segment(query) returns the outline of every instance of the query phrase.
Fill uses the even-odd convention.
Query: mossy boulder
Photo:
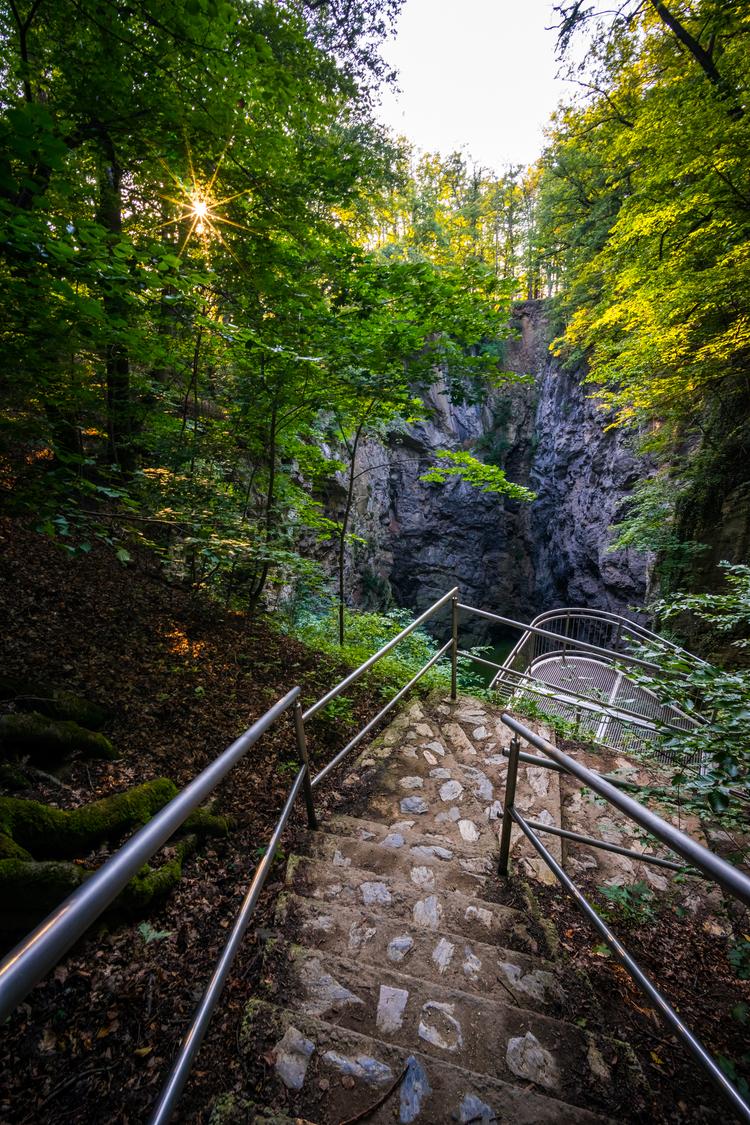
[[[109,723],[113,717],[110,709],[67,690],[40,683],[29,683],[0,676],[0,701],[13,702],[17,710],[26,711],[33,711],[55,720],[69,720],[92,731],[99,731]]]
[[[86,729],[74,721],[52,719],[37,711],[8,713],[0,718],[0,752],[4,757],[26,755],[32,759],[53,766],[60,763],[76,752],[82,752],[86,757],[113,760],[119,756],[110,740],[103,734]]]
[[[138,827],[145,823],[178,792],[172,781],[166,778],[158,778],[121,793],[113,795],[69,811],[31,800],[11,797],[0,797],[0,833],[4,833],[36,859],[70,857],[81,857],[103,841],[118,838],[129,828]]]
[[[0,798],[0,929],[6,931],[34,925],[94,872],[79,863],[65,862],[66,857],[81,859],[104,840],[114,840],[145,823],[178,792],[174,783],[166,778],[160,778],[68,812],[38,802],[9,797]],[[228,833],[228,820],[201,808],[189,817],[182,829],[188,833],[166,849],[163,863],[156,867],[144,866],[128,884],[111,908],[112,913],[129,915],[143,913],[154,901],[165,897],[181,878],[184,860],[194,851],[201,837]]]

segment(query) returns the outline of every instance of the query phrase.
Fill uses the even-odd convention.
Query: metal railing
[[[502,713],[502,722],[514,733],[509,750],[503,751],[509,759],[500,843],[499,872],[508,877],[512,829],[516,824],[561,884],[573,898],[638,986],[709,1075],[744,1121],[750,1122],[750,1106],[700,1042],[686,1026],[680,1017],[540,840],[538,833],[549,833],[580,844],[628,856],[637,861],[678,870],[695,870],[746,906],[750,906],[750,878],[617,788],[599,774],[585,767],[508,714]],[[519,761],[563,772],[573,776],[686,861],[688,867],[660,857],[637,852],[552,825],[529,820],[516,808],[515,797]],[[521,739],[541,753],[533,756],[520,750]]]
[[[560,636],[539,626],[529,626],[461,603],[455,586],[364,663],[304,711],[299,687],[292,688],[99,868],[0,963],[0,1021],[4,1020],[31,990],[112,903],[131,878],[163,846],[273,724],[291,710],[300,766],[261,860],[254,873],[229,936],[180,1047],[149,1124],[166,1125],[173,1114],[274,861],[278,844],[301,792],[304,798],[309,828],[318,827],[313,792],[431,668],[450,653],[452,699],[456,700],[458,656],[497,666],[458,649],[460,609],[558,641]],[[591,846],[603,847],[658,866],[679,869],[681,865],[658,857],[649,857],[564,830],[525,820],[515,807],[515,783],[519,759],[577,776],[701,870],[746,903],[750,903],[750,880],[616,789],[615,785],[579,765],[509,716],[503,715],[504,722],[548,757],[521,753],[516,736],[511,747],[506,800],[501,839],[501,866],[507,874],[511,826],[515,822],[608,941],[621,960],[749,1122],[750,1109],[668,1005],[542,845],[534,832],[549,831]],[[451,603],[451,637],[358,733],[313,777],[307,750],[306,723],[351,686],[407,636]],[[604,651],[594,643],[582,642],[592,654]]]
[[[456,698],[458,635],[458,590],[455,586],[377,652],[310,707],[303,711],[297,685],[277,702],[162,809],[11,951],[0,964],[0,1022],[4,1021],[31,990],[112,903],[133,876],[157,852],[207,798],[245,754],[280,717],[291,710],[300,765],[263,856],[256,869],[233,926],[160,1095],[149,1125],[166,1125],[176,1107],[275,858],[277,846],[301,791],[305,800],[308,827],[318,828],[313,791],[400,701],[422,676],[451,650],[452,698]],[[305,723],[357,681],[401,641],[451,602],[451,638],[346,746],[312,778],[308,755]]]
[[[557,717],[574,724],[580,733],[615,749],[647,750],[663,762],[673,764],[673,755],[661,749],[666,733],[684,733],[707,721],[695,710],[690,715],[672,705],[663,705],[653,691],[630,680],[623,670],[630,666],[659,675],[661,668],[632,650],[648,642],[701,663],[705,662],[633,621],[611,612],[573,607],[546,611],[527,624],[461,603],[459,608],[497,624],[517,630],[522,634],[502,665],[463,651],[459,654],[496,671],[489,685],[507,705],[530,696],[547,718]]]

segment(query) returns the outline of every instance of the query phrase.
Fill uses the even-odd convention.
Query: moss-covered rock
[[[119,755],[107,736],[86,729],[73,721],[51,719],[37,711],[8,713],[0,718],[0,753],[5,757],[12,755],[27,755],[34,760],[53,765],[60,763],[77,751],[90,758],[116,759]]]
[[[116,839],[128,829],[143,825],[178,792],[172,781],[166,778],[158,778],[141,785],[70,811],[62,810],[39,802],[11,797],[0,797],[0,832],[5,833],[37,859],[82,856],[104,840]]]
[[[169,779],[161,778],[71,811],[65,811],[37,802],[11,798],[0,798],[0,931],[35,925],[93,872],[77,863],[64,862],[63,856],[82,858],[105,839],[114,839],[146,822],[176,794],[177,789]],[[185,859],[195,850],[201,837],[227,833],[228,820],[205,810],[197,810],[184,824],[189,833],[167,849],[164,862],[157,866],[144,866],[128,884],[110,909],[115,914],[143,914],[153,902],[166,896],[181,878]]]
[[[37,712],[51,719],[72,721],[92,731],[99,731],[111,721],[112,713],[109,709],[67,690],[40,683],[29,683],[0,676],[0,701],[12,701],[18,710]]]

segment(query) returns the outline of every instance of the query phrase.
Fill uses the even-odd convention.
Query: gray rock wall
[[[359,450],[353,530],[366,541],[349,549],[347,581],[351,604],[376,608],[392,597],[397,604],[421,611],[454,584],[460,585],[462,600],[522,621],[552,606],[583,604],[620,612],[642,604],[646,593],[649,559],[636,552],[608,553],[609,526],[617,517],[617,505],[645,471],[619,431],[605,431],[606,421],[579,372],[565,373],[548,351],[549,331],[542,302],[527,302],[516,309],[517,339],[507,342],[505,369],[534,377],[528,384],[511,384],[492,393],[484,405],[453,404],[439,381],[429,392],[427,420],[391,435],[386,443],[369,438]],[[418,480],[440,449],[467,449],[504,467],[510,479],[531,486],[539,495],[531,505],[484,494],[456,480],[438,486]],[[327,500],[334,515],[344,498],[344,481],[338,481]],[[486,639],[486,629],[478,619],[466,642]]]

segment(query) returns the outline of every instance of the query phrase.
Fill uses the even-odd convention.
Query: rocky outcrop
[[[368,438],[359,450],[352,530],[364,541],[352,547],[346,569],[350,602],[363,607],[380,607],[391,598],[398,604],[420,611],[456,583],[466,602],[523,620],[551,606],[584,604],[619,612],[644,603],[649,559],[636,552],[608,552],[609,526],[616,520],[619,503],[645,471],[619,431],[606,431],[606,420],[579,372],[565,372],[547,350],[550,334],[543,302],[527,302],[516,309],[517,337],[506,343],[505,369],[530,378],[495,389],[483,404],[453,403],[439,380],[428,392],[426,419],[390,435],[387,442]],[[439,485],[419,481],[440,449],[466,449],[505,469],[510,479],[534,488],[538,499],[529,505],[484,494],[456,480]],[[334,516],[344,494],[341,481],[327,500]],[[479,620],[472,640],[486,639],[486,630]]]

